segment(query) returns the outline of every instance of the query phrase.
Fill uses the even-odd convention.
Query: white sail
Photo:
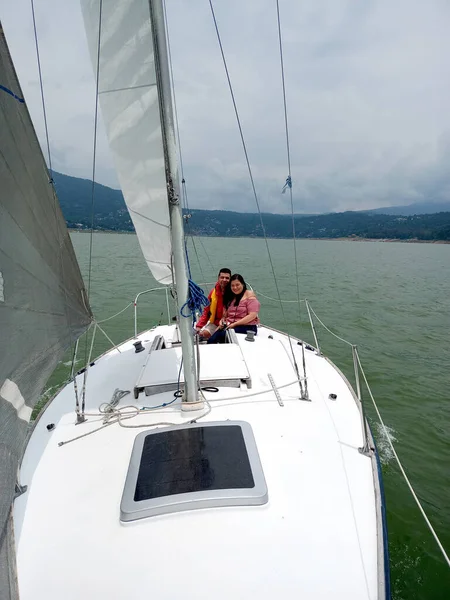
[[[98,48],[100,12],[100,0],[81,0],[82,8],[90,51],[95,74],[97,70],[97,57],[99,53],[99,99],[110,147],[113,153],[122,191],[146,261],[153,275],[159,282],[167,284],[172,282],[170,226],[160,112],[157,88],[149,4],[148,0],[103,0],[101,10],[100,53]]]

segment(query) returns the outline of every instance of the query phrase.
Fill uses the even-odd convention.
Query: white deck
[[[226,382],[237,382],[250,379],[250,375],[243,356],[240,346],[235,344],[215,345],[203,345],[198,346],[201,366],[200,380],[203,385],[210,385],[215,381],[222,381],[226,386]],[[139,388],[166,386],[177,386],[178,378],[180,383],[184,383],[184,372],[180,369],[182,357],[181,346],[177,346],[147,353],[147,359],[135,385]]]
[[[378,598],[377,529],[372,460],[357,451],[363,443],[359,410],[346,383],[330,363],[310,350],[306,351],[308,383],[311,402],[300,401],[298,382],[279,391],[285,406],[280,408],[266,375],[271,373],[278,387],[296,380],[285,336],[261,327],[255,343],[245,342],[243,336],[237,336],[253,385],[252,389],[221,388],[218,393],[204,393],[213,408],[204,421],[245,420],[252,425],[268,488],[269,502],[262,506],[211,508],[152,517],[124,525],[119,519],[119,508],[134,438],[144,429],[113,426],[61,447],[57,444],[100,426],[100,417],[90,417],[86,424],[75,426],[73,385],[64,388],[45,412],[31,437],[22,465],[20,480],[29,490],[16,500],[14,513],[19,581],[21,600],[131,600],[143,598],[217,600],[251,598],[374,600]],[[135,354],[131,341],[101,358],[89,372],[87,400],[88,411],[94,412],[102,402],[108,401],[116,387],[132,391],[119,404],[134,404],[133,389],[144,365],[147,352]],[[179,401],[163,410],[149,411],[123,424],[183,423],[194,417],[180,412]],[[137,405],[156,406],[173,399],[172,392],[148,397],[141,393]],[[151,340],[156,333],[172,338],[173,327],[166,326],[141,335],[140,340]],[[294,340],[294,348],[301,366],[301,349]],[[46,430],[47,423],[57,424],[52,433]],[[327,399],[330,393],[337,394],[337,401]],[[269,393],[257,396],[251,394],[265,390]]]

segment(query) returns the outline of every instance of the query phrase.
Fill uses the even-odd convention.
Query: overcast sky
[[[302,213],[371,208],[425,201],[450,201],[450,2],[441,0],[280,0],[284,49],[295,211]],[[240,140],[207,0],[167,0],[168,16],[185,173],[191,206],[255,212],[255,208]],[[275,0],[214,0],[214,4],[262,208],[269,212],[289,212],[289,196],[281,194],[287,171]],[[94,101],[94,81],[78,0],[35,0],[53,167],[66,174],[89,178],[92,171],[92,148]],[[44,140],[30,0],[0,0],[2,25],[40,141]],[[97,179],[102,184],[119,187],[102,127],[99,136]]]

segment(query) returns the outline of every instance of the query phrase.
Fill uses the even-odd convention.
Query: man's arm
[[[204,309],[201,316],[200,317],[195,326],[196,329],[200,329],[204,327],[207,323],[210,315],[209,306],[208,306],[204,308]]]
[[[210,313],[210,307],[209,305],[204,308],[204,309],[201,316],[194,327],[198,330],[204,327],[207,323],[209,319]],[[209,303],[211,300],[211,298],[213,290],[212,289],[208,296]]]

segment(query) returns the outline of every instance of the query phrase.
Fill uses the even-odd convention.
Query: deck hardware
[[[200,424],[194,423],[172,426],[159,430],[144,431],[136,436],[129,464],[120,507],[120,520],[124,522],[200,508],[235,506],[258,506],[268,503],[268,491],[256,443],[251,426],[248,422],[227,420]],[[180,480],[179,473],[188,461],[202,468],[184,470],[184,477]],[[155,452],[157,448],[164,449]]]
[[[55,424],[53,423],[48,423],[46,427],[48,431],[51,431],[55,429]]]
[[[331,400],[335,400],[337,399],[337,395],[333,393],[330,393],[328,397]]]
[[[305,299],[305,303],[307,310],[310,323],[316,346],[317,351],[317,355],[322,355],[319,344],[315,327],[313,319],[312,319],[310,307],[307,299]]]
[[[15,488],[14,499],[13,497],[14,501],[16,499],[26,492],[28,488],[28,486],[26,485],[21,486],[20,484],[16,482]]]
[[[141,341],[140,340],[132,344],[135,348],[135,353],[137,353],[141,352],[145,350],[144,346],[143,346]]]
[[[278,402],[281,407],[284,407],[284,404],[282,400],[278,389],[271,374],[269,372],[268,374],[268,378],[270,382]]]
[[[255,341],[255,332],[251,330],[249,330],[246,332],[247,334],[245,338],[246,341],[253,342]]]
[[[79,370],[76,374],[77,377],[85,372],[87,367],[83,367],[83,368]],[[89,364],[90,368],[91,367],[95,366],[95,361],[94,361]]]
[[[371,449],[369,445],[369,441],[368,426],[365,411],[365,407],[362,396],[360,382],[358,364],[358,353],[356,345],[352,345],[352,351],[356,384],[357,390],[357,398],[359,402],[362,425],[363,439],[364,443],[362,447],[358,449],[360,453],[366,456],[371,456]]]

